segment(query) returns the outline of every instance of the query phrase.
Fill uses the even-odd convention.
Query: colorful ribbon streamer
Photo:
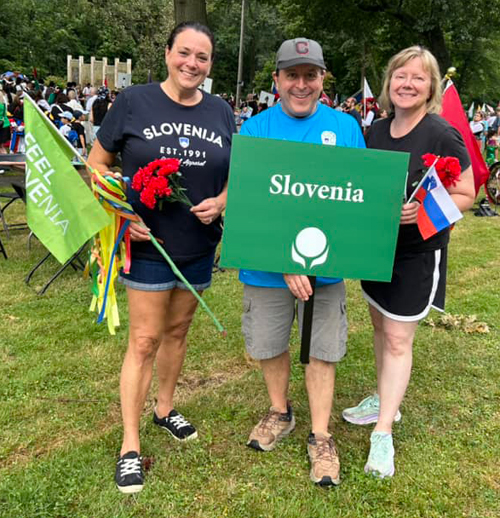
[[[91,175],[92,189],[97,199],[110,216],[111,224],[104,228],[95,236],[90,256],[89,267],[93,281],[92,288],[93,297],[90,308],[92,311],[97,310],[99,323],[106,319],[110,334],[115,335],[115,329],[119,326],[119,317],[115,286],[116,279],[121,268],[128,274],[131,262],[129,225],[131,221],[141,221],[126,198],[126,184],[122,176],[118,173],[109,172],[102,174],[91,168]]]
[[[141,221],[127,200],[126,193],[126,182],[120,174],[109,172],[102,174],[90,167],[92,183],[92,189],[96,197],[110,216],[111,224],[101,230],[94,239],[89,263],[89,267],[93,281],[92,289],[93,299],[90,307],[91,311],[97,310],[99,314],[98,319],[99,324],[106,318],[110,334],[115,335],[115,328],[119,326],[119,318],[115,287],[115,282],[121,267],[126,274],[130,271],[131,259],[129,226],[132,221],[140,223]],[[226,334],[225,330],[201,297],[178,269],[172,260],[150,232],[148,234],[152,243],[168,263],[177,277],[185,284],[214,322],[217,328],[221,333]]]

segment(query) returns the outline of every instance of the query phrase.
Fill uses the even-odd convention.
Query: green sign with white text
[[[263,271],[384,281],[389,281],[391,277],[409,156],[405,153],[341,147],[294,142],[237,135],[233,140],[221,260],[221,266]]]

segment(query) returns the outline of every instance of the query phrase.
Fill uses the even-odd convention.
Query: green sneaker
[[[374,394],[367,397],[360,402],[357,406],[349,408],[343,410],[342,417],[347,421],[353,424],[362,425],[366,425],[378,422],[380,406],[380,402],[378,394]],[[398,410],[393,421],[397,422],[401,420],[401,412]]]
[[[364,468],[365,473],[370,473],[380,478],[391,477],[393,476],[395,471],[394,462],[394,453],[395,453],[393,445],[392,434],[381,432],[373,432],[371,435],[371,447],[367,462]]]

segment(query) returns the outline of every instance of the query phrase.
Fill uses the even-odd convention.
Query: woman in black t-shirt
[[[119,490],[125,494],[140,491],[143,486],[139,434],[139,422],[151,381],[155,358],[159,383],[157,403],[153,413],[153,422],[181,441],[197,438],[196,428],[173,408],[173,396],[186,351],[186,336],[197,305],[196,299],[175,276],[169,266],[151,244],[148,231],[158,239],[190,283],[200,292],[210,285],[215,248],[221,237],[221,214],[225,207],[231,138],[235,128],[232,112],[227,103],[198,89],[209,73],[213,61],[214,39],[209,29],[199,23],[187,22],[176,27],[168,39],[166,51],[168,78],[163,82],[132,86],[118,96],[103,120],[88,162],[102,173],[110,169],[117,153],[121,154],[124,176],[132,177],[140,168],[161,157],[180,159],[183,185],[194,206],[190,208],[180,203],[166,203],[153,209],[147,208],[132,190],[128,198],[146,226],[131,223],[132,262],[129,274],[121,273],[120,279],[127,287],[130,320],[129,343],[121,374],[121,400],[124,434],[115,480]]]
[[[412,345],[418,322],[426,316],[432,306],[443,311],[446,280],[446,257],[449,229],[445,229],[424,241],[416,225],[419,202],[403,203],[393,273],[390,283],[362,281],[363,294],[367,300],[374,331],[374,345],[377,370],[378,386],[376,394],[366,397],[358,406],[343,410],[343,418],[355,424],[376,423],[371,439],[371,449],[364,471],[383,477],[394,475],[394,451],[392,437],[392,423],[402,418],[399,409],[410,378],[412,362]],[[443,156],[453,156],[459,159],[462,171],[459,182],[447,189],[459,210],[464,211],[472,206],[475,194],[470,160],[459,133],[438,115],[441,107],[441,81],[438,64],[430,52],[417,46],[402,50],[390,60],[386,72],[380,104],[392,114],[388,119],[382,120],[372,127],[367,140],[367,148],[410,152],[410,158],[406,194],[407,200],[425,173],[421,155],[428,153]]]
[[[108,88],[103,86],[98,89],[97,98],[92,105],[89,119],[93,126],[93,135],[95,139],[101,125],[111,105],[111,102]]]
[[[51,106],[50,117],[53,121],[60,121],[60,116],[64,111],[68,111],[73,114],[73,109],[68,105],[69,99],[66,94],[60,92],[57,96],[53,105]]]
[[[21,94],[17,94],[13,96],[13,100],[11,104],[8,106],[8,110],[12,117],[17,120],[22,121],[24,120],[23,113],[23,100]]]

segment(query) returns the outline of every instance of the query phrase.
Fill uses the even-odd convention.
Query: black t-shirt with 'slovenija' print
[[[97,136],[104,149],[113,153],[121,153],[124,175],[132,178],[138,169],[159,158],[177,158],[181,160],[182,185],[187,189],[186,194],[194,205],[207,198],[216,196],[221,192],[228,177],[230,150],[232,134],[236,132],[233,115],[228,104],[221,99],[203,92],[202,102],[194,106],[183,106],[171,100],[163,91],[158,83],[129,87],[118,96],[104,119]],[[209,225],[202,224],[196,216],[189,212],[189,207],[181,203],[164,202],[161,211],[158,206],[152,211],[139,201],[139,193],[129,189],[128,196],[135,210],[143,219],[155,237],[161,239],[164,247],[171,257],[181,263],[207,254],[213,251],[220,239],[222,231],[220,218]],[[150,242],[133,242],[132,247],[132,256],[160,260],[164,260]]]

